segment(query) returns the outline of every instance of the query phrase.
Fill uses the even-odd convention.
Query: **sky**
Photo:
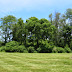
[[[44,18],[48,19],[48,15],[51,13],[55,14],[53,13],[58,12],[59,12],[63,14],[64,12],[65,14],[66,9],[71,8],[72,8],[72,0],[0,0],[0,18],[8,15],[12,15],[18,18],[22,18],[24,21],[29,18],[34,16],[40,19],[43,18]]]

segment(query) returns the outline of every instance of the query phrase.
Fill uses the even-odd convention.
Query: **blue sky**
[[[54,15],[55,11],[58,12],[64,13],[65,12],[67,8],[72,8],[72,0],[0,0],[0,18],[5,16],[8,15],[13,15],[17,17],[18,18],[20,18],[21,17],[24,21],[30,17],[33,17],[34,16],[40,19],[43,18],[44,18],[48,19],[48,15],[51,13],[53,13]]]

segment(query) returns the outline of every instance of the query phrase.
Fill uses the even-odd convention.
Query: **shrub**
[[[71,53],[71,50],[67,44],[66,44],[65,48],[64,48],[67,53]]]
[[[65,53],[65,50],[63,48],[59,47],[57,49],[58,53]]]
[[[28,52],[30,53],[34,53],[35,51],[34,47],[30,46],[29,48],[28,46]]]
[[[41,52],[41,48],[39,48],[41,47],[37,48],[37,52],[40,53]]]
[[[25,46],[21,45],[19,47],[19,43],[15,41],[11,41],[11,42],[6,43],[6,46],[5,51],[8,52],[17,52],[24,53],[28,53],[27,48],[26,50]]]
[[[25,46],[21,45],[17,48],[16,52],[24,53],[28,53],[27,48],[26,50]]]
[[[67,53],[71,53],[71,49],[69,48],[65,48],[65,50]]]
[[[17,52],[17,49],[19,45],[19,43],[15,41],[11,41],[11,42],[6,43],[6,46],[5,51],[8,52]]]
[[[52,51],[54,53],[65,53],[65,50],[63,48],[59,47],[54,47]]]
[[[37,50],[39,53],[51,53],[54,46],[52,42],[48,43],[47,39],[46,41],[42,41],[41,45],[40,46]]]
[[[57,48],[58,47],[54,47],[52,51],[52,53],[58,53]]]
[[[5,50],[6,46],[2,46],[1,48],[0,46],[0,52],[5,52]]]
[[[37,51],[34,51],[34,53],[37,53]]]

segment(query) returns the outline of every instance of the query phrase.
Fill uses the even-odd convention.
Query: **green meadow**
[[[72,72],[72,53],[7,53],[1,52],[0,55],[0,72]]]

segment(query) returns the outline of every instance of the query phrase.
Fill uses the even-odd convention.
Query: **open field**
[[[40,53],[41,54],[37,53],[0,53],[0,72],[72,72],[72,53],[69,54],[65,53],[59,54],[55,53],[54,55],[54,53],[48,54],[50,53],[42,53],[44,54]]]

